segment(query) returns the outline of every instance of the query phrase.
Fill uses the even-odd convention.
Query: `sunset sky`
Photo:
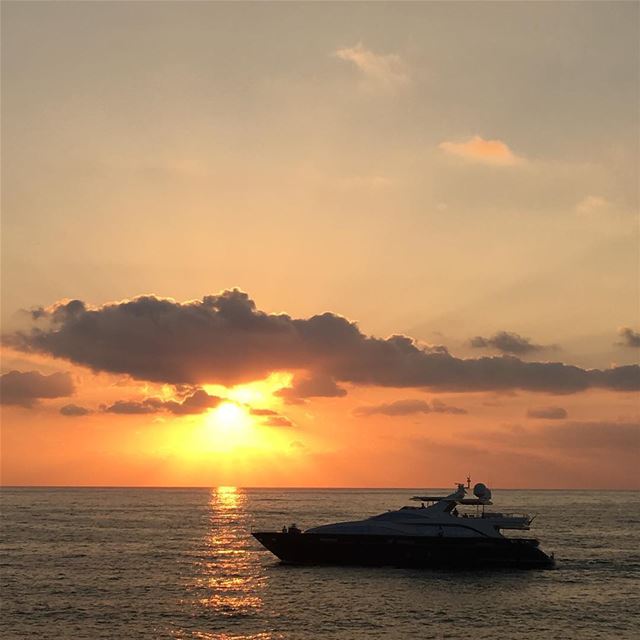
[[[8,2],[2,3],[2,483],[16,485],[307,486],[442,487],[471,476],[496,487],[640,488],[640,422],[639,163],[640,157],[640,6],[637,2],[409,3]]]

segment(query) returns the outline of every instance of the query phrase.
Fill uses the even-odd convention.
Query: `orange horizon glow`
[[[532,399],[527,396],[496,396],[492,393],[440,395],[448,404],[465,405],[475,415],[432,415],[396,418],[384,416],[356,417],[353,408],[372,401],[370,390],[351,388],[347,399],[321,399],[290,406],[274,393],[291,383],[291,373],[276,372],[264,379],[230,387],[204,385],[208,393],[224,398],[219,405],[200,414],[180,416],[166,414],[114,416],[97,411],[81,419],[64,418],[44,405],[33,410],[3,406],[2,485],[130,486],[349,487],[446,487],[469,472],[496,487],[525,488],[638,488],[626,469],[635,460],[634,449],[620,452],[615,460],[607,455],[593,462],[598,443],[559,449],[551,447],[538,433],[548,432],[534,421],[518,433],[507,424],[510,415],[524,414]],[[124,387],[117,377],[91,374],[74,367],[74,376],[81,378],[84,397],[105,398],[105,389],[113,398],[155,395],[167,400],[177,400],[170,387],[135,383]],[[576,420],[606,418],[602,403],[612,392],[594,391],[562,400]],[[288,416],[295,425],[291,427],[267,426],[263,415],[250,415],[253,408]],[[389,401],[400,396],[417,396],[391,389],[376,389],[375,401]],[[71,432],[64,449],[58,448],[58,437]],[[622,396],[631,414],[635,399]],[[7,421],[22,424],[20,431],[6,427]],[[51,423],[47,431],[37,427],[41,419]],[[493,416],[503,414],[502,426],[495,424]],[[369,463],[361,466],[354,457],[354,452]],[[548,398],[536,404],[553,404],[558,399]],[[39,442],[38,450],[27,446],[30,440]],[[33,464],[25,468],[19,460],[31,459]],[[23,422],[35,412],[39,419]],[[95,450],[95,442],[101,442],[101,452]],[[41,475],[31,470],[41,468]]]

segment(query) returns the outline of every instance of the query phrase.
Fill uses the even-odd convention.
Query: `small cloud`
[[[377,405],[357,407],[353,413],[359,417],[364,417],[378,414],[389,416],[403,416],[421,413],[425,414],[432,413],[459,414],[467,414],[465,409],[449,406],[439,400],[435,400],[430,404],[424,400],[416,399],[407,399],[405,400],[400,400],[390,403],[384,403]]]
[[[91,413],[91,410],[87,408],[73,404],[68,404],[61,407],[59,411],[61,415],[69,417],[78,417],[87,415]]]
[[[561,420],[566,419],[568,415],[566,409],[559,407],[555,407],[544,407],[532,408],[527,411],[527,417],[538,419]]]
[[[150,403],[146,400],[141,402],[135,401],[124,401],[120,400],[108,406],[104,405],[100,409],[107,413],[111,413],[123,415],[130,415],[149,414],[158,412],[159,408],[155,405]]]
[[[404,62],[398,54],[378,54],[364,47],[361,42],[354,46],[338,49],[334,55],[344,61],[352,63],[364,77],[367,87],[390,91],[409,84],[410,76]]]
[[[272,416],[262,421],[262,425],[266,426],[281,427],[292,427],[294,426],[293,422],[284,416]]]
[[[602,212],[610,208],[611,204],[609,201],[604,198],[599,196],[589,195],[580,201],[576,206],[576,211],[579,215],[586,216],[591,216]]]
[[[274,416],[279,414],[275,411],[270,409],[256,408],[251,408],[250,411],[250,415],[257,416]]]
[[[629,327],[620,327],[618,334],[622,337],[622,341],[616,343],[617,345],[622,346],[633,348],[640,348],[640,332],[635,331]]]
[[[501,166],[511,166],[522,163],[524,159],[519,157],[509,148],[507,144],[499,140],[486,140],[477,135],[464,142],[458,142],[444,141],[438,145],[441,150],[448,154],[478,163]]]
[[[70,373],[58,372],[48,375],[44,375],[36,371],[23,372],[15,370],[0,376],[0,404],[15,405],[30,408],[34,407],[42,399],[50,399],[71,396],[74,392],[74,385]]]
[[[469,341],[472,348],[490,348],[504,353],[520,355],[543,350],[557,348],[551,345],[547,346],[532,343],[530,339],[513,332],[504,331],[500,331],[489,337],[476,336]]]
[[[196,389],[193,393],[182,400],[182,402],[170,401],[160,402],[159,407],[176,415],[181,415],[198,414],[203,413],[210,409],[218,406],[223,400],[222,398],[210,395],[202,389]]]

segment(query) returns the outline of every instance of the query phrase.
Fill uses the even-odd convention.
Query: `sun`
[[[242,427],[248,417],[246,411],[236,403],[230,402],[224,402],[210,413],[210,419],[214,421],[221,427],[230,429]]]
[[[211,448],[221,451],[229,451],[252,446],[255,442],[256,438],[254,421],[245,406],[232,401],[223,401],[220,405],[206,414],[202,426],[203,444],[208,444],[207,448]]]
[[[231,401],[224,401],[217,407],[208,413],[206,419],[207,424],[215,429],[216,433],[230,433],[248,429],[252,424],[251,418],[247,409],[243,406]]]
[[[266,379],[232,387],[225,387],[221,385],[202,385],[209,395],[223,398],[219,405],[202,414],[191,416],[181,429],[169,429],[168,447],[174,452],[182,452],[186,458],[196,460],[212,456],[220,456],[218,460],[241,460],[248,464],[248,460],[255,460],[257,456],[288,454],[291,450],[291,430],[274,428],[268,424],[265,411],[273,411],[274,415],[279,415],[278,407],[282,402],[281,398],[273,395],[275,391],[289,385],[293,375],[289,373],[273,373]]]

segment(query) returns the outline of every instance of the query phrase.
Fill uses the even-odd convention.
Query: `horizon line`
[[[338,491],[361,490],[384,491],[420,491],[426,489],[448,490],[452,487],[422,486],[418,487],[347,486],[241,486],[228,484],[212,485],[70,485],[27,485],[0,484],[0,490],[5,489],[154,489],[209,490],[223,488],[231,488],[245,490],[285,490],[308,491],[327,491],[331,490]],[[560,487],[549,488],[531,487],[496,487],[491,489],[497,491],[590,491],[613,492],[629,492],[640,491],[640,487],[612,488],[599,488],[577,487],[568,488]]]

